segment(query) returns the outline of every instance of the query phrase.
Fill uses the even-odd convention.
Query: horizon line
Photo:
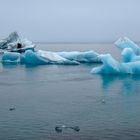
[[[113,44],[116,42],[114,41],[110,41],[96,42],[54,42],[40,41],[33,41],[33,43],[38,44]],[[140,41],[134,41],[135,43],[140,44]]]

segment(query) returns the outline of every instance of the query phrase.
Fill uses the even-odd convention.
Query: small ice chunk
[[[101,102],[104,104],[106,103],[104,99],[103,98]]]
[[[15,109],[15,107],[11,107],[10,109],[9,107],[9,111],[14,111]]]
[[[55,127],[55,131],[59,133],[66,129],[71,129],[75,131],[79,132],[80,130],[79,126],[69,126],[63,125],[59,125]]]

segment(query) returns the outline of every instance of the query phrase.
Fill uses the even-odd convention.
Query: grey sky
[[[140,0],[0,0],[0,38],[6,37],[10,32],[15,31],[19,32],[23,36],[28,38],[33,41],[39,42],[43,41],[44,42],[102,42],[115,41],[118,37],[123,36],[127,36],[136,41],[140,41]]]

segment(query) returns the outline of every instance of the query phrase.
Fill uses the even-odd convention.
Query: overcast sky
[[[19,32],[20,35],[26,37],[31,40],[37,42],[98,42],[104,42],[115,41],[118,37],[123,36],[127,36],[136,41],[140,41],[140,0],[0,0],[0,38],[6,37],[10,32],[15,31]]]

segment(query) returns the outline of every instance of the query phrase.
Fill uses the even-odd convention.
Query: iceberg
[[[74,61],[72,60],[77,61],[81,63],[96,63],[94,62],[99,63],[101,62],[101,61],[98,56],[100,55],[94,51],[90,51],[82,52],[75,51],[71,52],[58,52],[59,55],[69,60]]]
[[[104,63],[101,66],[93,68],[91,71],[92,74],[140,74],[140,61],[131,62],[125,63],[120,63],[113,58],[110,54],[103,54],[99,56],[101,60]]]
[[[126,48],[130,48],[134,51],[136,55],[139,55],[140,53],[140,49],[138,45],[128,38],[126,37],[122,37],[124,38],[119,38],[115,43],[116,47],[117,47],[122,50]]]
[[[35,47],[37,46],[27,39],[23,38],[20,38],[17,32],[12,32],[7,38],[0,40],[0,55],[2,55],[1,61],[4,63],[16,63],[27,64],[38,65],[51,64],[55,64],[74,65],[78,65],[81,63],[93,63],[97,62],[98,63],[102,61],[98,58],[99,54],[93,51],[81,52],[76,51],[68,52],[56,52],[46,51],[35,49]]]

